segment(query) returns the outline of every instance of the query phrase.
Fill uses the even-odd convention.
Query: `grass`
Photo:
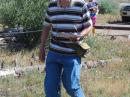
[[[100,60],[117,59],[104,67],[98,66],[100,67],[89,69],[82,69],[81,76],[81,83],[83,87],[86,96],[89,97],[130,97],[130,46],[130,41],[126,42],[114,41],[109,39],[105,37],[89,37],[87,41],[91,46],[91,52],[87,57],[87,58],[82,60],[88,61],[89,60]],[[37,70],[32,70],[34,71],[29,71],[25,72],[23,76],[19,78],[14,76],[2,77],[0,79],[0,97],[44,97],[45,95],[43,91],[43,82],[44,76],[45,74],[40,72]],[[37,57],[38,55],[38,48],[35,48],[35,49],[31,51],[25,50],[18,52],[13,52],[13,53],[7,50],[0,49],[0,61],[3,60],[5,64],[4,68],[9,68],[14,67],[14,63],[12,62],[16,61],[18,67],[19,66],[24,67],[30,65],[31,61],[34,65],[39,64],[38,61],[31,57],[33,56]],[[104,15],[99,14],[97,18],[97,23],[104,24],[110,22],[116,22],[121,20],[119,14],[117,15],[104,14]],[[66,92],[64,88],[62,88],[62,97],[69,97]],[[120,2],[125,1],[129,1],[127,0],[119,0]]]
[[[129,0],[117,0],[117,2],[126,3],[126,2],[130,2]]]
[[[97,24],[101,24],[112,23],[120,22],[121,20],[120,14],[118,13],[119,14],[114,15],[116,14],[98,14],[97,17]]]
[[[5,65],[6,68],[13,67],[14,67],[15,64],[13,63],[15,62],[17,66],[21,66],[21,67],[25,66],[29,66],[31,62],[35,64],[38,64],[37,58],[38,56],[37,57],[38,53],[38,48],[36,48],[32,51],[27,50],[23,50],[18,52],[12,52],[8,50],[6,50],[0,49],[1,54],[0,55],[0,61],[3,61]]]
[[[83,71],[82,76],[82,82],[85,87],[86,95],[88,95],[88,97],[129,97],[130,95],[130,83],[129,74],[130,74],[129,70],[126,70],[124,63],[124,62],[118,64],[118,62],[114,64],[109,64],[109,65],[103,68],[102,67],[98,67],[98,68],[86,71],[87,70]],[[89,96],[90,95],[92,96]]]
[[[87,59],[95,60],[96,59],[102,59],[104,60],[106,59],[119,58],[117,57],[122,58],[126,58],[130,57],[130,50],[128,49],[130,45],[129,42],[123,42],[110,40],[109,38],[105,37],[99,37],[93,38],[95,37],[89,37],[87,41],[88,41],[88,44],[90,44],[92,48],[91,50],[91,54],[89,55]]]
[[[36,70],[35,71],[27,72],[25,73],[23,77],[19,78],[14,77],[12,76],[5,78],[3,77],[2,79],[1,77],[0,84],[1,97],[43,97],[42,85],[43,75],[41,74]]]
[[[91,52],[86,59],[82,59],[85,60],[99,60],[112,59],[116,58],[117,60],[112,62],[104,67],[99,66],[99,67],[91,69],[82,69],[81,76],[81,82],[84,90],[87,97],[130,97],[130,60],[129,62],[130,56],[130,50],[128,49],[130,45],[129,40],[128,42],[124,42],[114,41],[104,37],[92,37],[87,39],[87,41],[92,44],[91,47]],[[43,86],[44,73],[42,73],[37,70],[32,70],[34,71],[29,71],[25,72],[23,76],[19,78],[13,76],[5,77],[1,77],[0,80],[0,96],[3,97],[44,97]],[[29,58],[31,58],[32,54],[37,55],[38,53],[38,49],[35,49],[31,51],[24,51],[16,53],[12,53],[5,50],[1,52],[0,59],[2,58],[4,61],[8,60],[8,66],[10,62],[16,58],[19,58],[21,66],[25,66],[29,63]],[[62,97],[69,97],[63,88],[62,89]],[[22,61],[23,63],[25,65],[22,65]]]

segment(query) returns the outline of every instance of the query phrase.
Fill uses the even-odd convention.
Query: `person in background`
[[[45,72],[46,72],[44,83],[45,94],[46,96],[44,97],[61,97],[61,91],[60,93],[61,87],[61,82],[62,82],[64,87],[69,95],[72,97],[85,97],[85,96],[81,87],[80,83],[81,57],[80,57],[76,54],[76,50],[73,48],[69,47],[70,45],[80,41],[83,37],[87,36],[88,34],[92,29],[92,23],[89,11],[88,10],[85,5],[85,1],[83,0],[52,0],[54,1],[50,1],[50,2],[47,9],[44,23],[43,27],[43,31],[41,36],[41,40],[39,56],[39,60],[43,62],[44,62],[45,58],[45,44],[47,40],[50,31],[51,35],[51,40],[49,48],[49,51],[47,55]]]
[[[96,21],[97,17],[96,16],[98,13],[99,12],[98,7],[98,3],[93,0],[89,0],[89,3],[88,1],[87,6],[90,12],[91,20],[92,18],[93,27],[92,32],[95,37],[96,32],[95,29]]]

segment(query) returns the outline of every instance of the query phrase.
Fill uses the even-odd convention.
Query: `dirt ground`
[[[111,38],[113,35],[114,39],[122,41],[129,41],[130,39],[127,38],[130,36],[130,31],[128,30],[119,30],[105,29],[96,29],[97,36],[98,35],[109,37]]]
[[[103,28],[105,29],[96,29],[97,36],[98,35],[109,37],[112,38],[110,37],[114,36],[114,39],[121,41],[129,41],[130,39],[128,39],[128,36],[130,38],[130,30],[120,30],[122,29],[118,30],[119,29],[115,30],[111,29],[107,29]],[[120,20],[120,22],[108,23],[103,24],[102,25],[103,26],[107,26],[105,27],[109,26],[114,28],[115,27],[119,27],[120,29],[120,27],[124,29],[125,28],[130,28],[130,22],[126,23],[122,23]],[[101,25],[98,22],[97,25]]]

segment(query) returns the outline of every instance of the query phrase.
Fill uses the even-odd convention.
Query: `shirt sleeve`
[[[90,13],[86,4],[85,4],[83,8],[83,27],[86,28],[92,25],[92,21],[90,15]]]
[[[43,26],[47,26],[51,24],[51,22],[50,17],[48,13],[48,9],[47,8],[46,12],[43,24]]]

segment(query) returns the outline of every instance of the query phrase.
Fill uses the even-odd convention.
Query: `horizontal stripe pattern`
[[[71,15],[66,15],[62,14],[64,15],[59,15],[51,16],[50,19],[52,22],[55,21],[63,22],[64,23],[65,21],[69,21],[67,22],[71,21],[69,22],[74,21],[72,22],[76,21],[82,21],[82,17],[81,16]],[[75,23],[76,23],[77,22],[75,22]]]
[[[82,30],[83,24],[76,24],[78,25],[74,24],[54,24],[52,28],[53,31],[58,32],[56,31],[61,32],[78,32],[76,31],[81,32]]]
[[[50,44],[50,48],[62,51],[65,51],[69,53],[74,52],[75,52],[75,50],[71,48],[67,48],[67,47],[55,44],[51,43]]]
[[[76,33],[80,33],[84,28],[89,26],[90,22],[87,22],[90,20],[90,16],[88,11],[86,10],[89,10],[85,7],[83,6],[85,5],[83,1],[85,0],[72,0],[72,3],[70,7],[65,8],[59,7],[57,1],[54,1],[49,4],[45,18],[45,20],[44,24],[48,25],[50,22],[52,25],[52,30],[51,34],[52,38],[50,45],[50,50],[52,50],[58,52],[70,54],[74,54],[76,51],[72,48],[71,48],[66,45],[71,45],[72,41],[71,42],[69,38],[70,36],[66,33],[70,33],[72,34]],[[64,35],[63,33],[64,31]]]
[[[64,8],[60,8],[58,6],[49,8],[48,9],[47,11],[48,15],[52,16],[55,15],[66,14],[69,15],[67,14],[73,15],[77,15],[82,16],[82,8],[80,7],[76,7],[66,8],[66,11]]]

